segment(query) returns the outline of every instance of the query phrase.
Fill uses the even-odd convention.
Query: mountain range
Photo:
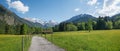
[[[93,19],[91,20],[96,21],[97,17],[91,16],[93,15],[85,14],[82,14],[74,16],[73,17],[65,21],[62,22],[71,22],[75,23],[82,22],[88,22],[89,19]],[[115,15],[114,15],[110,17],[111,16],[104,16],[107,17],[107,19],[114,21],[120,20],[120,13]]]
[[[33,20],[24,18],[22,18],[18,16],[13,12],[9,10],[2,5],[0,3],[0,21],[3,22],[5,23],[3,24],[14,25],[18,25],[27,24],[28,26],[35,27],[52,27],[57,24],[57,22],[50,20],[49,22],[37,20]]]
[[[53,20],[45,21],[44,21],[38,18],[29,18],[28,17],[24,18],[24,19],[34,23],[40,23],[43,27],[47,28],[45,27],[52,27],[58,24],[59,23]]]
[[[30,18],[22,18],[18,16],[13,12],[9,10],[0,4],[0,20],[1,24],[4,23],[2,24],[15,25],[27,24],[28,26],[35,27],[52,27],[58,24],[58,23],[53,20],[51,20],[47,22],[48,21],[43,21],[39,19],[35,19],[35,21],[33,18],[33,20]],[[79,15],[73,16],[73,17],[65,21],[62,22],[71,22],[75,23],[80,22],[86,22],[90,19],[95,20],[98,18],[88,14],[81,14]],[[116,14],[116,15],[110,17],[111,20],[115,21],[119,19],[120,19],[120,14]]]
[[[93,16],[88,14],[82,14],[74,16],[73,17],[65,21],[66,22],[71,22],[75,23],[80,22],[87,22],[89,19],[96,20],[96,17]]]

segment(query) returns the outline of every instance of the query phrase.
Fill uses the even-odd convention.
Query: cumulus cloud
[[[97,0],[91,0],[86,3],[89,5],[93,5],[97,3]]]
[[[120,0],[104,0],[104,3],[102,9],[100,9],[98,10],[98,14],[104,16],[111,16],[116,14],[120,12],[120,7],[119,3],[120,5]],[[110,1],[112,2],[109,2]]]
[[[99,7],[96,6],[95,8],[97,9]]]
[[[76,9],[73,10],[77,12],[80,11],[80,8],[76,8]]]
[[[14,1],[13,2],[10,0],[6,0],[8,5],[9,5],[9,8],[12,8],[17,10],[18,11],[23,13],[23,14],[29,11],[29,7],[23,4],[20,0]]]
[[[6,0],[7,2],[11,2],[11,0]]]

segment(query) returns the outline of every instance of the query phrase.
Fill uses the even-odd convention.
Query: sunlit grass
[[[28,37],[27,37],[23,35],[0,35],[0,51],[22,51],[23,49],[24,48],[24,51],[28,51],[28,47],[30,44],[30,38],[28,41]],[[23,41],[22,42],[22,37],[24,37],[24,47],[22,45]],[[27,41],[26,42],[26,40],[27,40]]]
[[[66,32],[55,32],[53,35],[49,34],[47,35],[47,39],[52,42],[56,45],[58,45],[58,46],[63,48],[67,51],[120,51],[120,30],[97,30],[89,32],[87,31],[80,31]]]

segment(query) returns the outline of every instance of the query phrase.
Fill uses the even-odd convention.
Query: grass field
[[[50,34],[46,35],[47,39],[52,42],[56,45],[58,45],[58,46],[63,48],[67,51],[120,51],[120,30],[97,30],[89,32],[87,31],[80,31],[66,32],[56,32],[52,35]]]
[[[22,51],[23,47],[24,49],[24,51],[28,51],[28,48],[30,44],[30,40],[28,40],[28,37],[21,35],[0,35],[0,51]],[[24,40],[22,42],[22,37],[24,37]],[[22,46],[22,45],[24,41],[24,46]]]

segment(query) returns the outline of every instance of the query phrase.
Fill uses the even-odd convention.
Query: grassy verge
[[[55,32],[53,35],[49,34],[47,35],[47,39],[52,42],[56,45],[58,45],[58,46],[63,48],[67,51],[120,51],[120,30],[97,30],[89,32],[87,31],[80,31],[66,32]]]
[[[28,49],[30,45],[30,40],[31,42],[30,37],[28,40],[28,37],[23,35],[0,35],[0,51],[22,51],[23,47],[24,49],[24,51],[28,51]],[[24,37],[24,48],[22,44],[23,43],[22,38],[22,37]]]
[[[24,51],[28,51],[31,44],[32,36],[32,35],[28,36],[25,36],[24,39]]]

